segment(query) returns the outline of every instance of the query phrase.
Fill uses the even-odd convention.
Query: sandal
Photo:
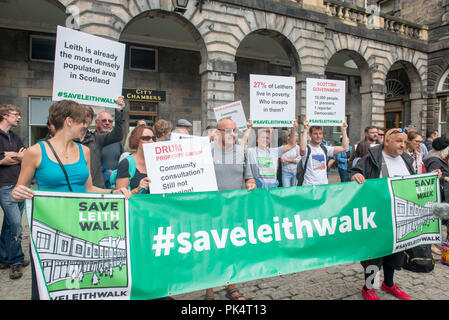
[[[238,289],[233,289],[229,291],[227,291],[226,296],[228,299],[233,300],[248,300],[242,295],[241,295]],[[235,294],[236,293],[238,294]],[[241,299],[242,298],[244,299]]]

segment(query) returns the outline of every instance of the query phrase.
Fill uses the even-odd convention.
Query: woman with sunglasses
[[[130,190],[132,194],[149,193],[149,186],[150,180],[147,176],[147,172],[144,155],[143,146],[146,143],[152,143],[156,141],[156,137],[152,128],[144,125],[138,125],[132,132],[129,138],[129,148],[136,150],[120,162],[118,167],[116,185],[117,188],[126,188]]]
[[[406,151],[413,159],[413,166],[415,170],[416,173],[422,173],[426,171],[422,169],[424,165],[423,162],[423,158],[421,148],[421,144],[423,143],[423,139],[421,134],[420,134],[416,131],[409,131],[407,134],[407,138],[408,138],[406,146]]]

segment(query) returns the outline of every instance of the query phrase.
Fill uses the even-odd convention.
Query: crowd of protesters
[[[118,107],[114,112],[114,118],[107,112],[94,113],[93,109],[68,100],[54,102],[49,109],[48,123],[49,133],[44,139],[26,149],[20,138],[11,129],[18,126],[21,118],[20,109],[12,105],[0,105],[0,203],[4,213],[0,244],[0,269],[10,268],[10,279],[19,279],[22,275],[22,269],[31,262],[24,259],[21,243],[23,201],[34,196],[30,185],[35,178],[38,190],[73,192],[119,193],[128,198],[134,194],[151,193],[151,181],[148,177],[143,148],[144,144],[170,140],[191,134],[192,124],[187,120],[178,118],[174,127],[171,121],[160,119],[151,126],[143,119],[138,121],[136,126],[124,139],[123,114],[125,102],[122,96],[116,100]],[[347,132],[349,125],[342,123],[340,141],[336,145],[324,140],[323,127],[310,125],[306,120],[302,122],[303,130],[299,135],[296,120],[283,136],[277,137],[273,128],[253,128],[252,121],[248,121],[246,130],[239,130],[231,118],[223,118],[214,126],[208,126],[204,134],[209,136],[218,189],[222,190],[288,187],[328,184],[329,168],[336,164],[341,182],[352,181],[363,183],[368,179],[437,171],[441,183],[443,201],[449,201],[449,140],[438,136],[437,130],[430,131],[424,136],[413,127],[387,130],[373,126],[366,127],[363,139],[351,146]],[[384,282],[381,289],[401,299],[411,298],[394,283],[394,271],[401,268],[403,252],[363,262],[366,282],[362,289],[363,296],[368,300],[377,299],[375,291],[368,282],[372,277],[372,265],[384,270]],[[226,287],[228,299],[245,300],[234,284]],[[32,299],[39,299],[35,276],[33,271]],[[213,288],[206,290],[205,299],[214,300]],[[437,246],[433,246],[434,253],[442,254]],[[95,130],[88,129],[95,118]]]

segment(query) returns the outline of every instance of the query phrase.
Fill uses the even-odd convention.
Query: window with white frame
[[[440,92],[449,91],[449,68],[443,75],[443,76],[438,87],[438,92]]]
[[[49,234],[38,231],[37,232],[36,243],[36,247],[39,249],[49,249],[50,243],[50,236]]]
[[[438,121],[438,131],[440,132],[441,136],[446,137],[449,132],[448,123],[448,115],[449,89],[449,67],[443,75],[440,80],[438,84],[437,91],[439,108]]]

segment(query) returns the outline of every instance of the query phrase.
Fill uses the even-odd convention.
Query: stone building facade
[[[296,115],[306,115],[306,78],[328,78],[345,80],[347,84],[346,113],[350,127],[349,132],[352,143],[359,140],[365,127],[372,124],[382,127],[401,127],[412,124],[422,131],[432,127],[446,132],[448,86],[445,81],[449,66],[448,49],[449,25],[448,0],[421,1],[427,10],[410,10],[416,2],[405,0],[379,1],[291,0],[190,0],[184,13],[174,11],[176,0],[38,0],[32,1],[18,0],[0,3],[0,32],[4,45],[0,49],[0,102],[19,105],[23,111],[23,123],[18,130],[25,141],[32,143],[44,131],[43,120],[45,113],[40,112],[40,123],[34,123],[33,112],[51,101],[53,63],[33,58],[31,49],[39,47],[39,42],[54,41],[57,25],[69,26],[82,31],[126,43],[127,53],[124,81],[124,88],[143,88],[166,92],[165,100],[147,107],[137,104],[133,115],[128,118],[128,124],[148,112],[151,122],[160,117],[174,121],[181,118],[200,122],[202,131],[209,124],[215,123],[213,108],[238,100],[242,101],[246,115],[249,116],[249,74],[258,74],[291,76],[296,78]],[[148,71],[130,67],[132,48],[155,52],[155,69]],[[337,141],[338,128],[328,128],[326,132],[328,139]],[[429,21],[422,17],[434,17]],[[35,44],[31,39],[38,38]]]

